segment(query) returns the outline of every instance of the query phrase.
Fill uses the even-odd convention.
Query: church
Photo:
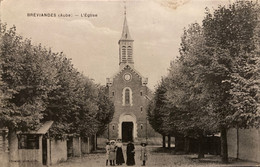
[[[113,139],[121,138],[123,142],[132,141],[136,142],[141,141],[146,141],[152,137],[159,137],[160,135],[153,130],[150,125],[148,121],[147,110],[148,104],[152,97],[152,93],[148,87],[147,88],[148,79],[140,74],[134,67],[134,46],[133,48],[134,41],[130,34],[127,22],[126,13],[125,13],[122,33],[121,37],[118,42],[119,48],[119,70],[116,74],[109,78],[107,78],[107,85],[109,96],[115,107],[115,111],[114,116],[112,121],[109,125],[108,132],[108,138]]]

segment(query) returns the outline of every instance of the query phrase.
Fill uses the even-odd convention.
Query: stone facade
[[[122,34],[121,38],[118,43],[119,45],[119,71],[115,75],[110,78],[107,78],[107,84],[109,96],[114,103],[115,111],[113,119],[109,126],[108,134],[108,138],[112,139],[121,138],[125,142],[129,140],[135,141],[143,141],[148,138],[159,136],[151,127],[147,119],[147,107],[152,95],[151,92],[147,86],[148,78],[143,77],[134,67],[133,52],[133,44],[134,40],[130,36],[126,19],[125,17]]]

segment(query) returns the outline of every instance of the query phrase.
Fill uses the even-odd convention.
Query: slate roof
[[[120,40],[133,40],[130,35],[127,22],[126,16],[125,15],[124,21],[122,35]]]

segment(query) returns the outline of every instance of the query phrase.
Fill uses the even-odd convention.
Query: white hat
[[[115,143],[115,140],[111,140],[110,143]]]

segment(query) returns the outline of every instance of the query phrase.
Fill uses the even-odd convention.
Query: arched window
[[[132,103],[133,101],[132,96],[132,92],[131,88],[127,87],[126,86],[123,90],[122,95],[122,105],[125,106],[125,105],[130,106],[128,105],[132,106],[133,104]]]
[[[125,91],[125,104],[130,104],[130,91],[131,90],[127,89]]]

